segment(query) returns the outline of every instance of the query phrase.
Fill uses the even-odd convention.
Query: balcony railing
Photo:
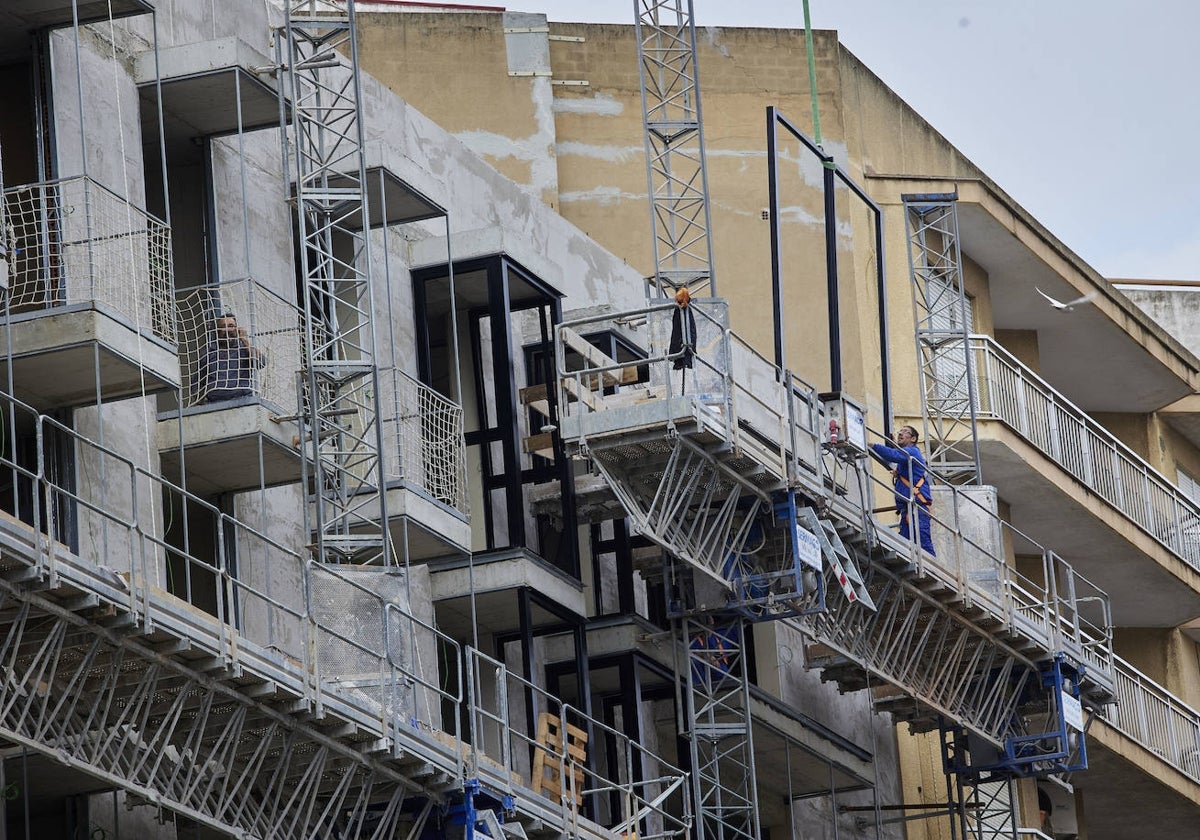
[[[385,472],[388,480],[397,480],[423,491],[433,498],[465,514],[468,510],[465,462],[465,445],[462,408],[432,388],[395,369],[380,372],[380,416],[383,427]]]
[[[1025,366],[988,336],[975,335],[970,338],[980,384],[978,416],[1002,421],[1195,569],[1200,570],[1200,506],[1098,423]]]
[[[615,837],[675,840],[689,836],[691,827],[690,800],[685,786],[686,774],[641,744],[510,671],[506,665],[470,647],[467,651],[468,732],[472,749],[467,758],[474,776],[489,775],[502,792],[513,793],[519,785],[547,798],[562,815],[562,824],[570,827],[570,837],[597,836],[601,827]]]
[[[600,825],[618,836],[676,840],[687,835],[690,820],[684,773],[641,744],[511,672],[500,662],[460,644],[411,612],[401,595],[381,591],[377,578],[316,562],[306,549],[247,524],[119,454],[2,393],[0,413],[8,430],[0,441],[0,507],[4,539],[21,543],[23,556],[7,549],[1,565],[9,571],[22,562],[42,580],[60,577],[141,619],[159,632],[180,634],[238,667],[254,668],[259,651],[274,651],[315,709],[334,707],[390,743],[394,756],[402,756],[405,742],[427,734],[456,757],[456,783],[484,774],[508,793],[527,789],[547,797],[544,812],[559,815],[572,836],[597,836]],[[65,474],[52,468],[55,439],[74,453],[76,469]],[[34,452],[17,444],[12,428],[32,429]],[[586,736],[554,739],[544,725],[563,725]],[[187,535],[211,534],[189,545]],[[471,735],[464,744],[460,721]]]
[[[1116,705],[1106,706],[1101,715],[1110,724],[1152,751],[1196,781],[1200,781],[1200,713],[1174,697],[1171,693],[1137,670],[1127,662],[1117,657],[1115,664]]]
[[[92,179],[83,176],[13,187],[3,190],[5,230],[0,233],[9,260],[10,304],[13,312],[26,312],[80,304],[102,304],[135,324],[138,329],[174,344],[175,324],[171,297],[173,284],[169,227]]]
[[[297,373],[302,366],[301,312],[296,305],[250,279],[246,279],[178,290],[176,297],[179,355],[186,407],[246,396],[257,396],[282,408],[292,409],[296,404]],[[239,335],[229,329],[244,330],[244,344]]]

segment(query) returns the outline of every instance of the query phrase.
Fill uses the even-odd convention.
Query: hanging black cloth
[[[694,315],[687,305],[678,306],[673,313],[668,352],[674,357],[673,368],[677,370],[682,369],[691,369],[696,348],[696,324]]]

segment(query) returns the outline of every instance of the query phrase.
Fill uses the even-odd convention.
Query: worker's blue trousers
[[[928,554],[936,556],[931,534],[931,521],[927,505],[914,504],[916,511],[920,545]],[[899,532],[904,539],[911,539],[909,516],[909,506],[907,505],[898,511],[901,518]]]

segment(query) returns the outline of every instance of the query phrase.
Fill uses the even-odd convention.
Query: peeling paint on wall
[[[506,140],[512,148],[501,151],[479,133],[468,133],[457,135],[474,151],[500,159],[509,157],[528,162],[530,167],[530,182],[527,186],[541,197],[549,198],[557,192],[557,166],[554,155],[555,137],[553,89],[550,80],[551,69],[546,15],[507,11],[503,16],[508,69],[510,73],[533,73],[530,88],[536,130],[529,137],[518,140]]]
[[[623,163],[640,156],[644,159],[645,149],[643,145],[631,146],[599,145],[568,141],[558,144],[558,152],[561,157],[570,155]]]
[[[624,105],[609,94],[597,94],[587,98],[579,97],[555,99],[553,108],[555,112],[563,113],[594,114],[608,116],[620,115],[624,110]]]
[[[610,205],[624,200],[648,201],[648,195],[644,193],[635,193],[623,192],[619,188],[602,186],[587,190],[560,193],[560,202],[564,203],[579,202],[595,202],[601,205]]]

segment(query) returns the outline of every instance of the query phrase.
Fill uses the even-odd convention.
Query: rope
[[[805,40],[810,89],[810,94],[814,135],[814,141],[819,148],[823,148],[819,114],[815,64],[814,47],[808,0],[803,0],[802,4],[803,10],[805,33]]]
[[[136,334],[136,359],[139,375],[139,387],[142,407],[144,454],[147,471],[154,460],[151,437],[151,424],[156,424],[157,420],[147,393],[143,344],[140,296],[136,291],[132,294],[134,325]],[[116,125],[123,126],[123,111],[119,70],[121,66],[117,58],[115,25],[111,0],[107,0],[110,52],[113,71],[113,83],[116,100]],[[124,202],[127,230],[133,230],[133,217],[130,196],[131,192],[129,171],[124,132],[118,129]],[[151,498],[149,506],[151,535],[157,533],[159,508]],[[134,248],[134,239],[131,235],[127,238],[131,266],[137,264]],[[103,429],[101,410],[102,403],[98,402],[97,413],[97,427]],[[150,278],[150,294],[153,301],[154,289],[153,278]],[[153,270],[153,262],[147,259],[148,270]],[[147,240],[148,252],[152,243],[149,234]],[[131,514],[136,518],[139,512],[135,509]],[[167,257],[169,266],[170,255],[168,251]],[[135,484],[138,479],[134,473]],[[143,573],[149,571],[143,567]]]

